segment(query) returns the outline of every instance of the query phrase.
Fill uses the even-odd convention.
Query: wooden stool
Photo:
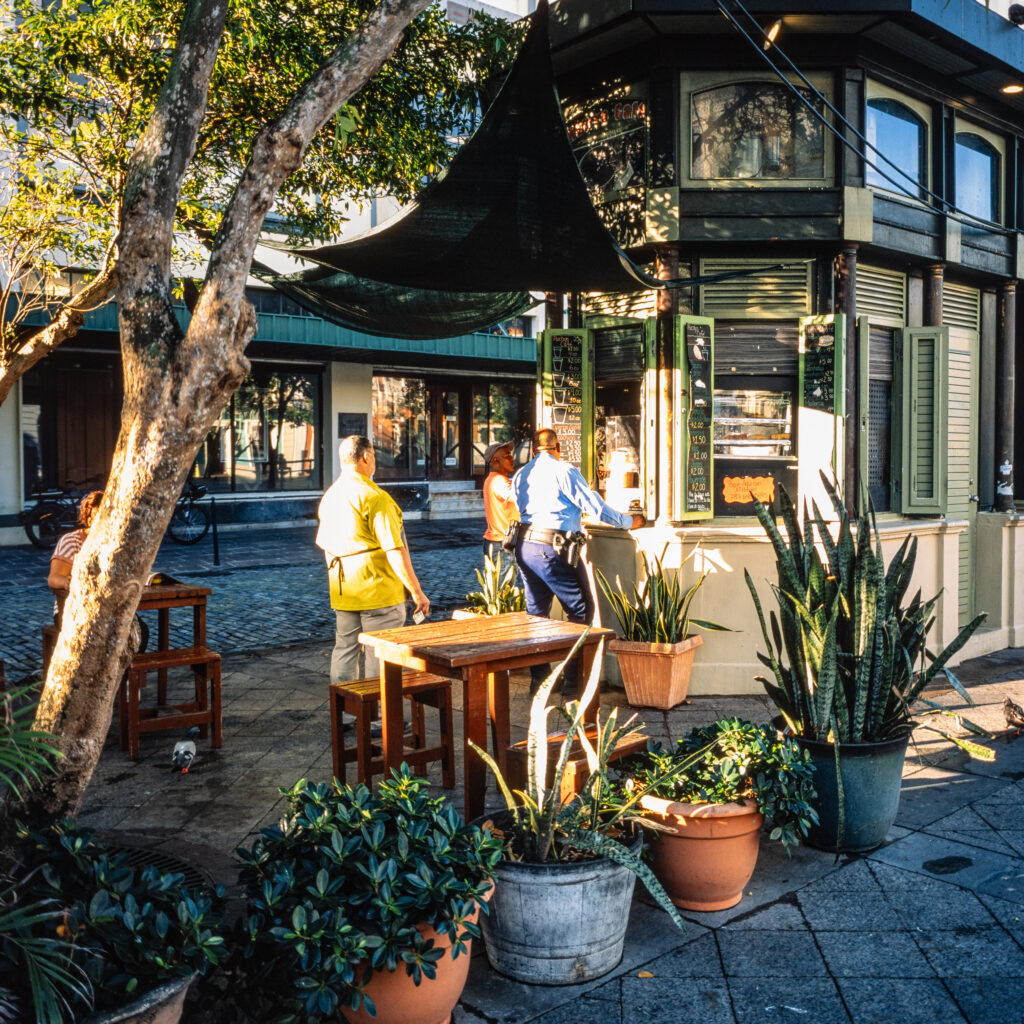
[[[43,672],[44,678],[48,670],[49,665],[59,634],[59,628],[55,625],[51,624],[42,627],[41,631],[42,647],[42,656]]]
[[[357,761],[357,780],[371,786],[373,774],[385,774],[386,768],[378,747],[372,743],[371,722],[377,717],[380,698],[380,679],[375,677],[330,684],[330,708],[334,775],[341,783],[345,782],[345,764]],[[403,676],[403,694],[412,704],[413,746],[403,751],[403,759],[420,772],[431,762],[441,760],[443,787],[449,789],[455,787],[455,753],[450,680],[424,672],[406,672]],[[433,747],[426,747],[424,705],[437,708],[439,715],[440,743]],[[342,711],[355,715],[356,749],[345,747]]]
[[[199,726],[201,737],[206,738],[212,725],[211,747],[218,748],[222,746],[221,687],[221,656],[202,647],[191,648],[139,653],[134,658],[119,691],[118,708],[121,749],[127,749],[129,758],[134,761],[139,759],[139,738],[142,733]],[[154,671],[160,673],[173,667],[191,667],[194,677],[194,700],[166,707],[174,714],[159,715],[159,707],[140,707],[141,690],[146,684],[147,674]]]

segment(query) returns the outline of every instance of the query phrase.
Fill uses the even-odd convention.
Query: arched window
[[[998,222],[1000,218],[1001,155],[994,145],[978,134],[964,131],[955,133],[955,205],[959,210],[984,220]]]
[[[869,145],[866,155],[869,162],[865,166],[865,182],[868,187],[880,188],[921,199],[925,198],[924,187],[927,182],[927,126],[923,119],[902,102],[888,98],[873,98],[868,100],[866,114],[866,135]]]
[[[823,129],[821,124],[797,93],[821,106],[807,89],[791,89],[781,84],[765,81],[749,81],[728,84],[693,93],[691,111],[691,179],[821,179],[825,175]]]

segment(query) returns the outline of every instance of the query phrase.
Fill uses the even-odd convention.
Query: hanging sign
[[[833,319],[828,322],[808,323],[804,324],[803,367],[803,407],[833,414],[836,412],[836,389],[843,387],[843,382],[836,380],[836,325]]]
[[[710,324],[688,322],[685,326],[686,359],[689,371],[689,395],[687,419],[686,472],[686,507],[688,512],[706,513],[712,510],[711,464],[712,440],[712,414],[711,341]]]

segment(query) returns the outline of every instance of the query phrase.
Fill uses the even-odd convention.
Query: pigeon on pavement
[[[199,735],[200,729],[194,726],[188,730],[185,739],[178,741],[173,748],[172,757],[172,765],[175,770],[179,770],[183,774],[188,773],[190,767],[196,754],[196,745],[195,740]]]
[[[1024,725],[1024,708],[1015,702],[1008,696],[1006,696],[1003,704],[1004,716],[1006,723],[1009,728],[1015,728],[1019,735]]]

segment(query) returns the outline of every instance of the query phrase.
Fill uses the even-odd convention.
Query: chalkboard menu
[[[686,474],[686,512],[710,512],[712,508],[711,465],[712,437],[712,387],[711,370],[712,350],[709,324],[689,323],[685,324],[685,347],[689,378],[687,429]]]
[[[561,446],[561,459],[582,469],[582,435],[584,356],[583,339],[580,334],[568,334],[552,333],[550,337],[551,363],[551,401],[552,425],[558,435]]]
[[[835,413],[836,383],[836,326],[834,322],[821,323],[808,323],[804,325],[803,376],[803,398],[802,405],[806,408],[831,413]]]

